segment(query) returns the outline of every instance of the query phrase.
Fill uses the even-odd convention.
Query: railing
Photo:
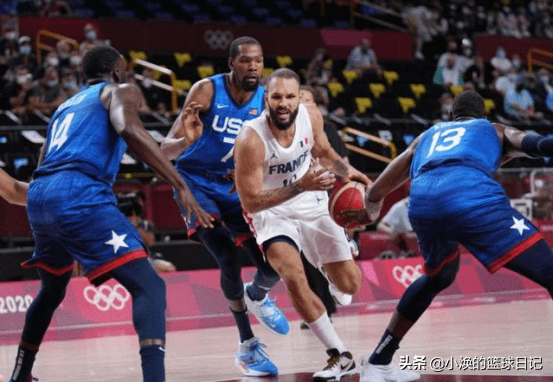
[[[359,147],[355,145],[345,142],[345,146],[352,151],[360,154],[386,163],[390,163],[397,155],[397,151],[396,147],[393,143],[375,136],[350,127],[346,127],[342,129],[343,134],[348,136],[349,134],[357,136],[377,143],[389,148],[391,157],[389,158],[384,156]]]
[[[42,51],[44,50],[49,52],[55,50],[55,44],[51,45],[44,42],[44,39],[48,38],[53,39],[57,41],[64,41],[71,45],[76,49],[79,49],[79,43],[75,40],[60,34],[43,29],[40,29],[36,36],[36,43],[37,61],[42,64]]]
[[[401,26],[380,19],[376,17],[373,17],[358,11],[359,6],[367,7],[375,10],[381,13],[398,19],[401,25],[403,23],[403,18],[401,14],[388,8],[379,5],[368,1],[362,0],[352,0],[350,3],[350,23],[352,27],[355,27],[356,18],[360,18],[385,27],[399,32],[409,32],[408,28],[399,27]]]
[[[527,54],[528,70],[529,75],[533,73],[533,65],[544,67],[552,70],[553,68],[552,62],[553,56],[552,52],[535,48],[530,48]],[[543,61],[536,58],[538,56],[543,59],[549,58],[549,61]]]
[[[156,80],[152,80],[152,84],[157,87],[164,90],[171,92],[171,107],[172,113],[176,113],[178,109],[177,99],[178,95],[185,95],[187,93],[175,87],[176,77],[175,73],[171,70],[165,67],[160,66],[144,60],[135,58],[131,62],[130,67],[131,71],[137,65],[148,68],[163,74],[169,76],[171,85],[166,84],[162,82]],[[143,81],[145,77],[139,74],[135,74],[135,79]]]

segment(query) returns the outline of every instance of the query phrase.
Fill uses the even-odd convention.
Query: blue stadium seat
[[[174,18],[173,14],[172,14],[168,12],[155,12],[154,14],[154,18],[158,20],[163,20],[167,21],[175,19]]]
[[[304,27],[317,27],[317,24],[316,20],[309,18],[305,18],[301,19],[299,24]]]
[[[120,10],[116,10],[114,13],[117,18],[122,19],[131,19],[135,18],[135,14],[133,10],[126,10],[122,9]]]
[[[248,19],[245,17],[241,15],[231,15],[230,18],[231,22],[236,25],[243,25],[248,23]]]
[[[195,13],[199,12],[200,9],[198,5],[194,4],[184,4],[181,6],[181,10],[186,13],[191,15]]]
[[[87,8],[80,8],[74,10],[77,16],[87,18],[92,18],[96,16],[96,14],[94,10]]]

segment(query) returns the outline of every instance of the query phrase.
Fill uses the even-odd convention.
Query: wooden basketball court
[[[423,382],[544,382],[553,380],[553,351],[552,302],[548,300],[520,301],[429,310],[404,340],[396,358],[426,356],[426,370],[421,370]],[[300,321],[292,321],[290,335],[283,337],[273,335],[259,325],[254,326],[255,333],[267,346],[267,351],[280,370],[280,376],[273,378],[244,378],[233,364],[238,339],[235,327],[229,327],[173,332],[168,333],[166,368],[167,382],[257,381],[288,382],[311,381],[311,374],[324,366],[327,357],[322,346],[308,330],[300,330]],[[37,357],[34,372],[41,382],[58,381],[84,382],[101,381],[106,382],[141,381],[141,373],[136,336],[124,336],[65,341],[46,341]],[[357,359],[369,355],[388,323],[390,313],[335,317],[333,321],[341,337]],[[453,365],[452,370],[436,372],[429,369],[430,359],[438,358],[458,361],[462,358],[503,357],[521,361],[525,358],[525,368],[506,370],[461,370],[460,365]],[[11,371],[16,353],[16,345],[0,346],[0,373],[7,377]],[[354,376],[342,382],[357,382],[360,377]]]

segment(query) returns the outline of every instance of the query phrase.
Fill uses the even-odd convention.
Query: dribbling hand
[[[311,165],[306,174],[299,179],[297,183],[302,191],[324,191],[332,189],[336,180],[335,175],[331,172],[329,167],[322,167],[318,169],[317,168],[319,165],[319,158],[316,158]]]

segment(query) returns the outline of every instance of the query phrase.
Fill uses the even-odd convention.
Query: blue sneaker
[[[288,334],[290,330],[290,326],[286,318],[280,309],[276,307],[274,298],[273,300],[269,298],[269,293],[267,293],[264,299],[260,301],[254,301],[248,296],[247,289],[251,283],[244,284],[244,297],[246,305],[249,311],[254,314],[260,323],[270,331],[275,334],[282,335]]]
[[[242,343],[239,343],[238,348],[238,354],[235,360],[235,364],[245,376],[274,376],[278,375],[278,370],[276,366],[269,358],[266,352],[264,351],[265,345],[259,341],[258,337],[253,337],[253,338]]]

